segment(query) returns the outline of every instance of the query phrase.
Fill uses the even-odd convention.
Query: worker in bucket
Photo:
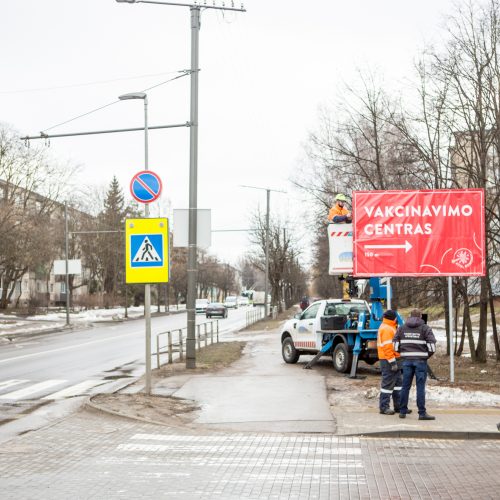
[[[397,316],[395,311],[389,309],[383,315],[383,319],[378,331],[377,338],[377,346],[380,368],[382,376],[379,403],[380,413],[386,415],[393,415],[400,410],[400,393],[402,386],[402,377],[400,365],[397,364],[401,355],[394,350],[393,339],[396,332],[397,324]],[[394,409],[390,407],[392,397]],[[412,411],[407,409],[407,414]]]
[[[329,223],[352,223],[352,213],[344,207],[348,200],[345,195],[340,193],[336,195],[335,200],[335,205],[329,210],[328,219]]]

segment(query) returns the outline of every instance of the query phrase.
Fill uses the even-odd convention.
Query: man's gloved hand
[[[392,362],[394,363],[390,363],[391,367],[391,371],[393,372],[397,372],[399,369],[399,368],[396,362]]]

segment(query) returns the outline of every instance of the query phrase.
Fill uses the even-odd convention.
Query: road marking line
[[[171,444],[167,445],[151,444],[120,444],[116,449],[127,451],[152,451],[156,452],[161,451],[168,451],[189,449],[190,447],[185,444],[181,444],[176,447]],[[316,447],[315,452],[321,452],[326,449],[331,455],[335,454],[342,455],[361,455],[361,448],[346,448],[342,447],[336,448],[330,448]],[[254,450],[261,450],[269,453],[274,452],[278,452],[281,450],[280,446],[272,446],[268,447],[258,446]],[[196,445],[196,452],[202,452],[204,451],[208,452],[213,451],[213,445]],[[305,454],[310,453],[311,449],[308,447],[302,447],[297,450],[295,449],[292,450],[294,454],[304,453]],[[229,448],[233,449],[237,448],[236,444],[230,447],[226,446],[219,447],[220,449]]]
[[[21,383],[26,383],[30,381],[28,380],[12,379],[2,382],[0,382],[0,390],[1,390],[5,389],[14,385],[17,385]]]
[[[115,336],[88,342],[84,343],[55,349],[24,355],[14,357],[0,360],[0,364],[5,363],[11,361],[15,361],[32,357],[39,356],[51,353],[64,351],[78,348],[89,345],[105,342],[112,340],[121,339],[132,336],[137,336],[139,332],[134,333]]]
[[[65,398],[73,396],[83,395],[90,389],[96,386],[106,383],[108,381],[102,380],[88,380],[63,389],[57,392],[48,395],[43,397],[42,399],[47,400],[56,400]]]
[[[39,392],[41,392],[51,387],[62,384],[67,380],[58,380],[54,379],[35,384],[23,389],[16,391],[0,395],[0,399],[4,399],[15,400],[25,398],[30,395]]]
[[[207,442],[240,443],[254,442],[255,438],[252,436],[243,436],[239,435],[233,436],[199,436],[181,435],[149,434],[139,433],[132,436],[131,439],[136,440],[148,440],[171,441],[176,441],[185,442],[190,441],[201,442],[199,441]],[[359,444],[361,440],[357,437],[339,437],[335,436],[329,437],[328,441],[325,441],[324,437],[307,436],[307,438],[302,441],[308,443],[340,443],[348,445],[349,444]],[[284,441],[283,437],[266,436],[266,443],[281,443]]]

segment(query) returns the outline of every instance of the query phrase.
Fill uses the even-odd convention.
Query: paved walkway
[[[177,500],[214,499],[220,500],[251,499],[376,499],[381,498],[402,499],[497,499],[500,488],[500,440],[478,441],[340,437],[329,434],[304,434],[252,433],[180,430],[83,410],[78,413],[37,431],[4,443],[0,449],[0,496],[3,500],[48,499],[97,499],[172,498]]]
[[[332,381],[326,363],[315,371],[303,370],[301,364],[287,365],[281,361],[278,336],[274,333],[235,335],[249,341],[244,358],[220,373],[198,376],[184,375],[162,380],[154,387],[155,393],[194,397],[202,406],[194,429],[158,425],[84,409],[3,443],[0,448],[0,499],[107,499],[155,498],[232,500],[237,499],[372,499],[376,498],[407,499],[497,499],[500,486],[500,440],[431,439],[421,438],[346,436],[354,432],[402,431],[411,429],[459,429],[463,439],[471,424],[482,430],[497,418],[499,409],[477,409],[464,411],[448,408],[433,411],[439,418],[434,422],[419,422],[414,415],[402,421],[397,417],[380,416],[371,408],[360,410],[347,403],[330,406]],[[357,384],[338,376],[335,383]]]
[[[379,415],[377,405],[378,395],[368,400],[360,393],[356,399],[331,396],[335,394],[357,393],[359,382],[334,372],[327,358],[311,370],[302,369],[310,357],[304,357],[298,364],[288,365],[283,362],[278,332],[258,333],[249,334],[235,334],[235,338],[248,341],[244,357],[229,368],[214,374],[173,377],[159,383],[152,392],[193,400],[201,405],[201,410],[195,422],[207,428],[244,431],[299,432],[325,432],[340,435],[395,435],[403,437],[415,436],[449,438],[500,438],[497,425],[500,420],[500,407],[468,407],[429,403],[429,412],[436,416],[436,421],[419,421],[416,411],[403,420],[395,416]],[[378,375],[372,375],[364,385],[377,394],[380,380]],[[340,392],[328,389],[326,381],[331,386],[342,387]],[[134,390],[142,390],[141,385]]]

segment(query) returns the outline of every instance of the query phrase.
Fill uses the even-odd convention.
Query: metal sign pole
[[[391,278],[389,277],[387,277],[386,285],[387,289],[387,310],[392,309],[392,302],[391,283]]]
[[[151,392],[151,284],[145,284],[145,299],[144,303],[145,311],[145,321],[146,325],[145,340],[146,343],[145,348],[145,393],[150,396]],[[148,116],[147,112],[148,108],[148,101],[146,95],[144,99],[145,143],[145,170],[147,171],[149,166],[148,163]],[[149,205],[145,203],[145,217],[149,218]]]
[[[449,333],[450,355],[450,382],[454,384],[454,348],[453,333],[454,329],[453,318],[453,292],[452,294],[453,287],[453,283],[452,278],[450,275],[448,278],[448,295],[449,317]]]
[[[68,261],[69,257],[68,255],[69,251],[68,232],[68,221],[67,206],[66,202],[64,206],[65,228],[65,275],[66,297],[66,325],[69,326],[70,324],[70,317],[69,313],[70,305],[69,280],[69,265]]]

